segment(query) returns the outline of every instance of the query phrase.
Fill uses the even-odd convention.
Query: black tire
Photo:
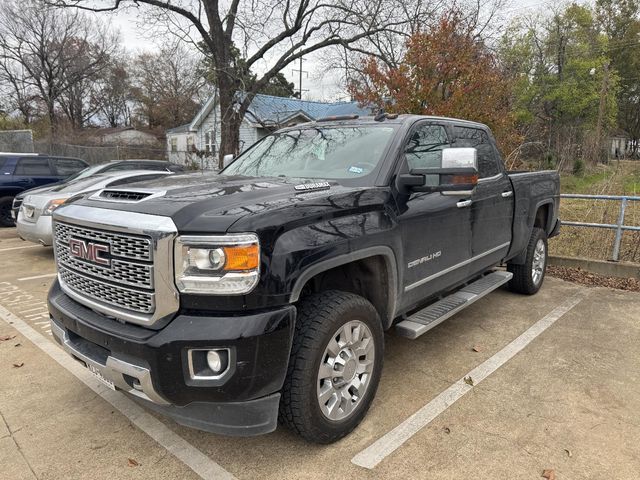
[[[6,196],[8,197],[0,197],[0,227],[11,227],[15,225],[12,217],[11,216],[11,212],[13,200],[13,197]]]
[[[542,285],[544,280],[548,258],[548,246],[546,233],[540,228],[534,227],[528,244],[526,250],[525,264],[519,265],[507,263],[507,270],[513,274],[513,277],[509,283],[509,288],[514,292],[528,295],[532,295],[538,292]],[[534,261],[536,257],[536,249],[540,242],[544,247],[543,265],[540,277],[536,280],[533,273]]]
[[[326,444],[334,442],[350,433],[364,418],[376,393],[383,365],[384,335],[378,313],[370,302],[360,296],[339,291],[327,291],[312,295],[302,300],[299,305],[295,331],[288,369],[282,392],[279,414],[279,421],[307,440],[314,443]],[[325,380],[320,380],[320,366],[326,362],[326,349],[343,327],[348,326],[354,320],[365,324],[374,346],[373,366],[368,381],[368,385],[348,416],[343,419],[336,421],[329,419],[321,409],[318,390]],[[345,401],[341,397],[337,397],[341,403]]]

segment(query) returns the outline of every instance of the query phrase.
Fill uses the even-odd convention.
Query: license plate
[[[33,207],[23,207],[23,212],[26,218],[32,218],[34,214],[34,210]]]
[[[116,389],[114,383],[110,380],[104,377],[100,371],[93,366],[88,364],[87,366],[88,370],[104,384],[110,389],[115,391]]]

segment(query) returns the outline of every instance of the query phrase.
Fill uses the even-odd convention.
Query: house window
[[[187,139],[187,150],[188,152],[192,152],[194,149],[194,139],[192,136],[188,136]]]
[[[170,137],[170,146],[171,152],[175,152],[174,153],[178,151],[178,146],[177,139],[176,137],[172,137],[171,139]]]
[[[207,154],[215,154],[215,132],[212,130],[205,132],[205,150]]]

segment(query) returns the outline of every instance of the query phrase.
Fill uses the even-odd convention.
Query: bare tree
[[[240,124],[254,96],[276,75],[295,60],[330,46],[341,46],[346,49],[357,48],[362,40],[386,32],[394,32],[406,24],[406,18],[397,15],[398,0],[269,0],[230,0],[224,3],[217,0],[84,0],[43,0],[50,4],[63,7],[73,7],[98,12],[114,11],[128,6],[147,7],[161,17],[176,24],[175,31],[189,36],[191,30],[197,31],[205,50],[217,72],[216,76],[221,112],[221,138],[220,161],[225,154],[238,152]],[[263,72],[251,86],[243,85],[241,79],[254,69]]]
[[[112,58],[109,66],[107,70],[102,76],[101,81],[102,85],[98,93],[94,98],[94,104],[99,105],[99,112],[106,122],[111,127],[116,127],[130,124],[131,120],[131,114],[129,105],[132,93],[132,80],[129,71],[130,66],[125,58]]]
[[[134,78],[132,89],[132,97],[135,102],[139,119],[149,127],[168,127],[185,123],[193,118],[198,108],[199,93],[205,82],[201,74],[202,70],[199,66],[199,59],[178,43],[173,43],[162,48],[156,53],[142,53],[134,59],[132,67]]]
[[[117,44],[113,35],[93,22],[81,12],[66,11],[50,8],[35,0],[5,0],[0,7],[0,78],[12,85],[14,97],[18,107],[28,120],[31,114],[30,108],[34,101],[40,101],[44,106],[52,134],[56,127],[56,109],[61,102],[65,102],[67,115],[79,122],[84,114],[76,98],[73,102],[69,101],[73,96],[83,95],[78,90],[80,84],[92,78],[104,68],[111,53],[115,51]]]

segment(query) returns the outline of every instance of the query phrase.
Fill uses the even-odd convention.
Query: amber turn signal
[[[473,174],[471,175],[452,175],[451,179],[451,183],[455,185],[460,184],[469,184],[474,185],[478,183],[478,176],[477,174]]]
[[[223,269],[227,271],[248,270],[253,270],[258,268],[259,262],[259,248],[257,244],[250,245],[245,245],[229,247],[224,247],[224,251],[226,258],[226,262]]]

